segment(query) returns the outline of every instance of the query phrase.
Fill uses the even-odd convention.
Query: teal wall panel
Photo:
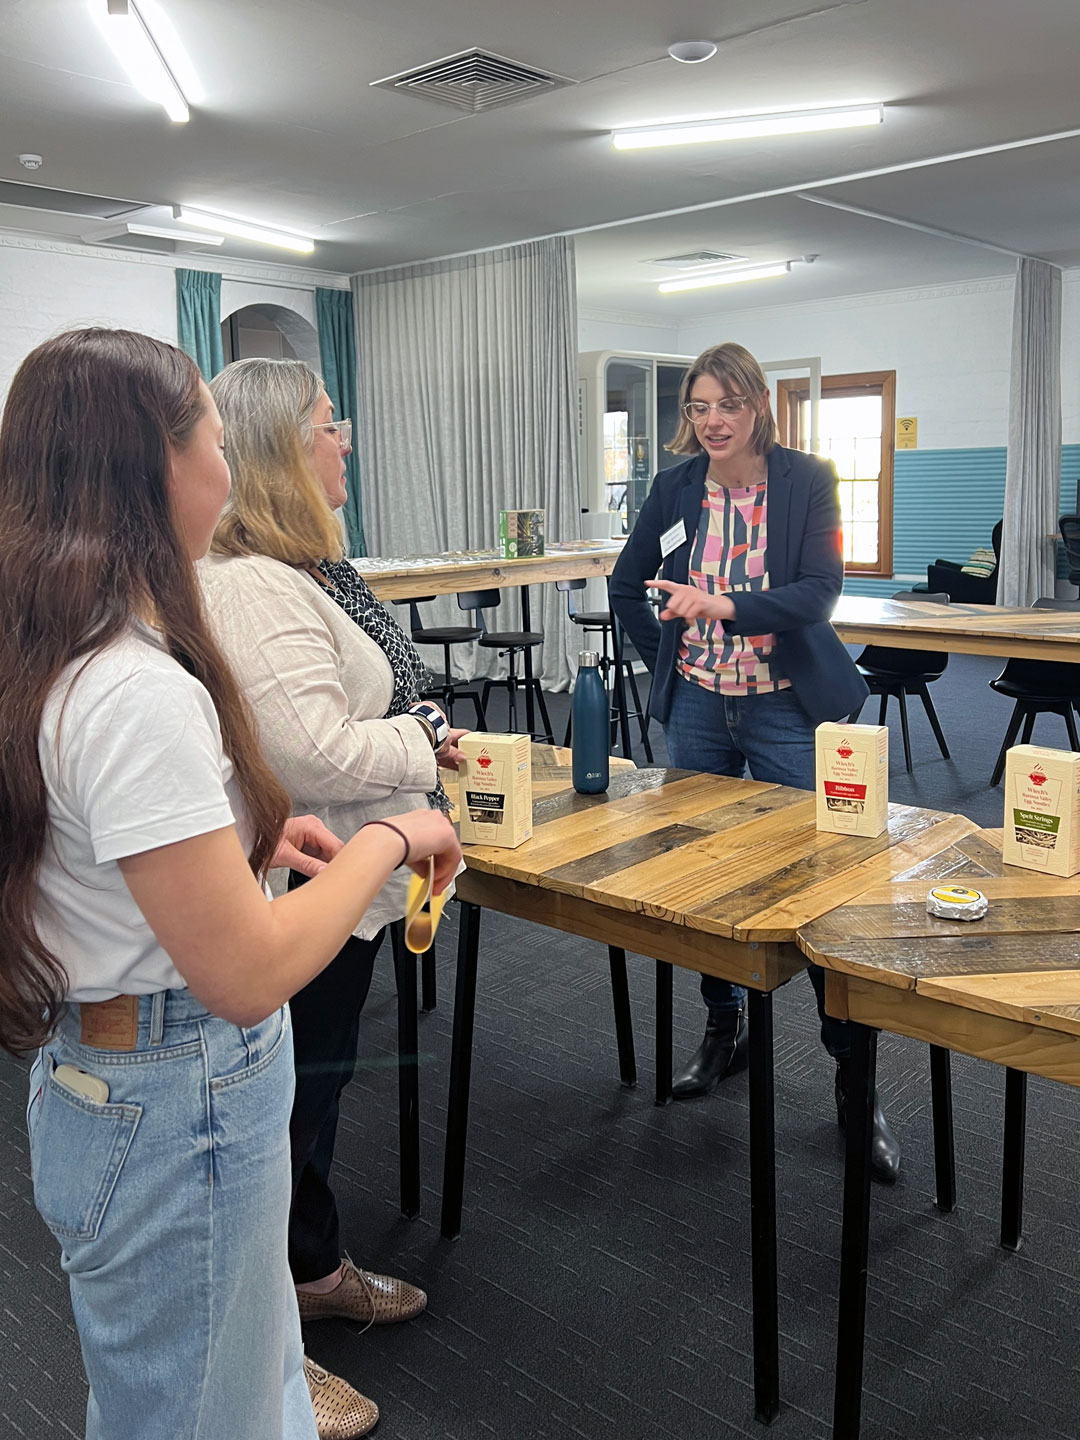
[[[990,546],[993,525],[1002,518],[1007,454],[1005,446],[966,449],[897,451],[894,466],[894,576],[926,578],[926,566],[939,557],[963,562],[980,546]],[[1077,487],[1080,482],[1080,444],[1062,446],[1062,475],[1059,513],[1071,513],[1076,509]],[[876,596],[889,595],[909,581],[848,576],[844,584],[845,594]],[[1063,548],[1059,546],[1057,574],[1061,577],[1066,573]]]

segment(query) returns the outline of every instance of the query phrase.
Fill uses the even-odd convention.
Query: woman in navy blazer
[[[814,729],[821,721],[842,719],[859,708],[869,691],[829,620],[843,582],[842,531],[834,465],[779,445],[766,382],[756,359],[741,346],[730,342],[709,349],[693,363],[684,378],[680,399],[682,422],[669,449],[692,458],[657,475],[610,580],[611,605],[654,677],[649,712],[662,722],[672,765],[740,777],[748,767],[754,779],[811,789],[815,788]],[[722,1078],[747,1064],[745,991],[715,977],[702,976],[701,990],[709,1011],[705,1037],[695,1056],[673,1080],[673,1096],[681,1100],[710,1093]],[[823,974],[810,966],[821,1022],[822,1042],[836,1061],[837,1118],[845,1124],[848,1025],[825,1015]],[[873,1155],[875,1176],[893,1182],[899,1171],[900,1150],[876,1101]],[[660,589],[665,597],[658,620],[647,590]]]

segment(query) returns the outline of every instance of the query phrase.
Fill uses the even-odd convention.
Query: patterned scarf
[[[391,718],[407,712],[430,684],[430,676],[414,645],[348,560],[334,561],[324,560],[318,567],[321,574],[333,585],[332,596],[349,617],[377,644],[387,657],[393,676],[393,692],[385,718]],[[439,779],[428,797],[434,807],[449,814],[451,803],[441,783]]]

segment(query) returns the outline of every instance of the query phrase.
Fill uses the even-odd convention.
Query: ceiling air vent
[[[568,78],[539,71],[504,57],[475,48],[430,63],[424,66],[370,83],[375,87],[419,95],[473,113],[509,104],[533,95],[576,83]]]
[[[652,265],[658,265],[675,270],[693,270],[699,268],[712,267],[731,262],[744,260],[748,257],[732,253],[703,249],[684,254],[654,259],[643,262]]]
[[[0,180],[0,204],[66,215],[75,215],[103,219],[112,219],[144,208],[146,203],[59,190],[12,181]]]

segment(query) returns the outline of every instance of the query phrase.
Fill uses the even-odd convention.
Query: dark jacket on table
[[[843,584],[841,520],[835,470],[830,462],[776,445],[768,455],[766,557],[770,589],[728,592],[736,607],[735,620],[723,622],[726,632],[748,635],[775,634],[777,664],[814,724],[841,719],[858,709],[869,690],[829,620]],[[644,584],[660,571],[665,579],[688,584],[688,565],[701,514],[709,458],[704,452],[657,475],[610,579],[611,606],[654,677],[649,712],[663,723],[668,717],[684,620],[658,621]],[[686,538],[661,561],[661,536],[682,520]]]

